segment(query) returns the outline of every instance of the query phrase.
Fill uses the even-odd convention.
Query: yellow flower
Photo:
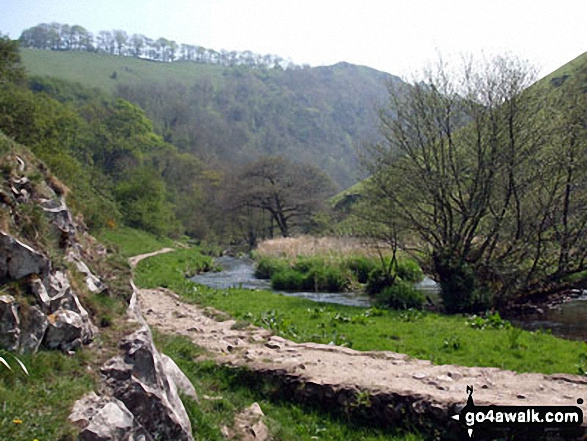
[[[16,424],[22,424],[22,420],[20,419],[15,418],[14,420],[13,418],[13,423]]]

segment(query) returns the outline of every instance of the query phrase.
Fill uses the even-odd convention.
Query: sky
[[[439,54],[446,58],[472,54],[477,56],[507,53],[528,60],[544,76],[587,51],[587,0],[286,0],[106,0],[100,1],[78,0],[0,0],[0,32],[17,39],[23,30],[41,23],[56,22],[73,25],[78,24],[95,34],[102,30],[123,29],[129,34],[140,33],[152,38],[164,37],[180,43],[193,44],[217,50],[249,50],[261,54],[276,54],[300,64],[329,65],[342,61],[364,65],[407,78],[438,58]]]

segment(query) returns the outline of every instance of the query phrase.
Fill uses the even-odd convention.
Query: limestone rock
[[[77,268],[85,277],[86,284],[89,290],[94,293],[100,293],[106,290],[106,286],[98,277],[94,275],[85,263],[81,260],[72,256],[70,260],[71,260],[75,263]]]
[[[183,372],[171,358],[164,354],[161,354],[163,365],[166,372],[170,377],[176,385],[178,391],[198,401],[197,394],[193,385],[187,377]]]
[[[20,322],[17,306],[14,297],[7,295],[2,295],[0,298],[0,348],[8,350],[16,350],[18,346],[20,334],[20,330],[19,326]]]
[[[244,441],[267,441],[271,439],[269,431],[263,420],[264,414],[259,405],[256,402],[236,416],[233,430],[225,427],[221,429],[225,437],[229,439],[236,439]]]
[[[0,284],[14,280],[18,280],[30,275],[35,274],[42,276],[46,275],[50,269],[50,262],[45,256],[11,236],[5,233],[0,231]]]
[[[75,403],[72,414],[69,416],[70,421],[80,429],[78,440],[83,441],[117,441],[138,440],[151,441],[154,439],[145,432],[143,428],[137,425],[132,414],[121,401],[111,397],[99,397],[93,391]]]
[[[161,356],[153,344],[151,333],[147,325],[142,327],[122,340],[120,346],[124,351],[124,355],[115,357],[107,362],[101,370],[107,388],[112,395],[124,403],[134,416],[135,420],[155,439],[184,440],[189,441],[193,440],[191,433],[191,425],[183,404],[179,398],[176,385],[167,372]]]
[[[49,349],[59,349],[64,351],[75,350],[79,348],[82,344],[87,343],[93,338],[93,331],[87,325],[79,314],[71,310],[60,309],[46,317],[48,318],[48,325],[43,344]]]
[[[44,338],[45,333],[49,323],[47,317],[37,305],[29,308],[25,318],[23,318],[21,328],[21,333],[19,345],[19,349],[21,352],[34,353],[38,350]]]

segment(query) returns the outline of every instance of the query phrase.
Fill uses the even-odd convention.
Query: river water
[[[547,311],[540,317],[533,316],[519,317],[511,322],[527,330],[550,329],[553,335],[576,340],[587,340],[587,294],[579,298]],[[241,288],[256,290],[272,290],[270,281],[256,278],[254,274],[254,261],[247,258],[238,258],[225,256],[215,259],[215,263],[223,269],[219,272],[207,272],[195,276],[191,279],[197,283],[218,289]],[[305,298],[314,301],[364,307],[370,307],[372,299],[367,296],[349,292],[327,293],[305,292],[294,292],[276,291],[285,295]],[[436,283],[430,278],[426,278],[420,283],[415,286],[435,303],[440,302],[439,289]]]

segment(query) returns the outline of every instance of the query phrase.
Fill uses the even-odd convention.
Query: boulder
[[[2,295],[0,298],[0,348],[13,351],[18,348],[20,333],[21,332],[19,327],[20,323],[18,312],[18,308],[16,303],[14,297],[7,295]]]
[[[135,420],[155,439],[192,440],[191,431],[191,425],[183,404],[179,398],[176,385],[167,373],[161,356],[153,344],[152,337],[148,326],[144,326],[122,340],[120,346],[124,351],[124,355],[115,357],[107,362],[101,370],[107,388],[110,394],[124,403],[134,416]]]
[[[59,349],[64,351],[75,350],[91,341],[95,333],[93,325],[82,318],[78,313],[71,310],[60,309],[46,317],[48,320],[48,325],[43,342],[44,346],[50,349]]]
[[[45,256],[11,236],[5,233],[0,231],[0,284],[21,279],[27,276],[35,274],[42,277],[49,273],[50,267],[50,262]]]
[[[153,441],[153,438],[146,433],[143,428],[137,425],[132,414],[122,402],[112,397],[99,396],[91,392],[75,403],[72,413],[69,418],[72,423],[80,429],[78,440],[83,441],[119,441],[136,440]]]
[[[171,379],[176,386],[178,391],[183,394],[190,397],[196,401],[198,401],[197,394],[193,385],[191,382],[183,372],[171,358],[164,354],[161,354],[164,369]]]

